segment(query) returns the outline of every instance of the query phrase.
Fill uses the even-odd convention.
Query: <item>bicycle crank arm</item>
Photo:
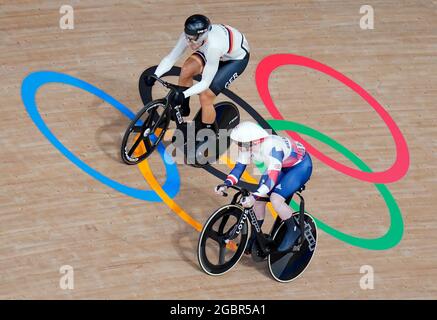
[[[180,109],[180,106],[176,106],[178,107],[175,107],[173,111],[175,116],[174,118],[176,119],[178,125],[181,125],[184,121],[182,117],[181,113],[179,109]]]

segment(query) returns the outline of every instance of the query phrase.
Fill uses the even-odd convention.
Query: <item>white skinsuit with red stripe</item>
[[[198,94],[208,89],[215,76],[219,66],[219,61],[238,60],[243,59],[250,50],[248,43],[243,34],[236,29],[226,25],[218,24],[212,24],[206,41],[196,52],[200,55],[205,62],[205,66],[202,73],[202,80],[183,92],[186,98]],[[179,38],[177,43],[173,50],[159,64],[155,72],[156,76],[160,77],[165,73],[170,70],[173,65],[182,57],[188,46],[184,33],[182,33]]]
[[[254,146],[252,151],[239,150],[239,154],[238,159],[234,168],[228,176],[225,182],[228,185],[233,185],[237,183],[246,167],[251,161],[255,162],[264,163],[267,169],[266,173],[263,176],[257,191],[254,194],[255,196],[266,197],[269,192],[274,188],[277,182],[280,171],[284,168],[289,168],[295,166],[301,162],[306,152],[304,146],[298,142],[287,138],[274,135],[271,135],[264,139],[258,146]]]

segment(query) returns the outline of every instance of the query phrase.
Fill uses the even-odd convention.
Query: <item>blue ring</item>
[[[97,180],[120,192],[137,199],[154,202],[161,202],[162,200],[156,192],[152,190],[143,190],[129,187],[105,176],[98,171],[92,168],[77,157],[58,140],[46,125],[37,109],[35,98],[37,90],[43,85],[49,83],[61,83],[70,85],[84,90],[102,99],[117,109],[123,114],[130,119],[134,118],[135,114],[122,104],[100,89],[84,81],[65,74],[49,71],[39,71],[29,74],[23,81],[21,91],[22,100],[30,117],[41,132],[59,151],[78,167]],[[180,179],[176,164],[174,162],[168,163],[164,160],[166,155],[164,146],[160,143],[157,148],[157,150],[163,160],[165,167],[167,179],[162,187],[165,192],[172,198],[176,196],[180,189]]]

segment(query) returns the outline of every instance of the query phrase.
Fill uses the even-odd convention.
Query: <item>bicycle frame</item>
[[[259,225],[255,214],[253,208],[243,208],[243,213],[239,219],[237,224],[235,228],[231,231],[229,235],[229,239],[232,239],[239,234],[245,222],[246,218],[250,218],[249,222],[250,222],[256,233],[256,240],[259,246],[259,248],[264,255],[267,255],[271,253],[271,248],[269,247],[274,241],[265,236],[261,229]],[[305,223],[304,206],[305,204],[304,199],[300,192],[296,192],[296,193],[300,199],[300,203],[299,210],[293,213],[294,214],[299,212],[299,223],[301,230],[301,243],[303,243],[305,235]],[[234,186],[230,187],[238,191],[233,197],[231,204],[238,204],[241,199],[240,196],[247,196],[251,193],[245,189]],[[281,225],[281,220],[279,216],[277,216],[271,230],[270,235],[273,235],[275,231]],[[291,198],[286,200],[287,204],[290,204]]]
[[[170,108],[170,112],[174,112],[174,117],[177,127],[179,127],[184,121],[180,111],[180,106],[175,107],[171,105],[169,99],[170,95],[174,93],[178,86],[165,81],[155,76],[151,76],[154,78],[166,88],[170,90],[164,98],[166,101],[166,105],[165,107],[166,111],[169,107]],[[162,116],[161,114],[161,118],[164,114],[164,112]]]

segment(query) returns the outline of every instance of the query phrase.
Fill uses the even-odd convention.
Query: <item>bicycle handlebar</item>
[[[236,190],[244,196],[246,196],[250,195],[250,193],[246,188],[237,186],[238,185],[233,185],[229,186],[225,184],[220,184],[222,185],[218,185],[218,187],[225,186],[228,188],[232,188],[232,189]],[[226,197],[229,195],[225,192],[223,192],[223,195]]]
[[[155,75],[151,75],[152,79],[153,78],[160,83],[165,87],[171,89],[173,89],[177,86],[175,85],[163,80]]]

